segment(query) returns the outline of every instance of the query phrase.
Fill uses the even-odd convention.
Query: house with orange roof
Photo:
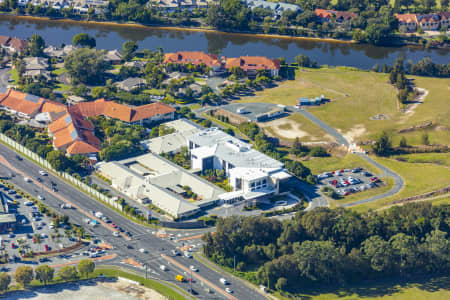
[[[439,12],[437,13],[440,18],[440,24],[441,28],[444,28],[448,30],[448,29],[450,26],[450,12]]]
[[[164,55],[163,64],[188,64],[199,65],[203,64],[211,69],[213,73],[219,72],[222,68],[222,64],[217,55],[204,53],[199,51],[181,51],[174,53],[167,53]]]
[[[20,118],[31,118],[38,114],[45,101],[43,98],[11,89],[0,88],[0,107],[5,110],[15,115]]]
[[[226,58],[225,68],[229,69],[233,67],[238,67],[242,69],[248,76],[256,75],[257,71],[264,70],[268,71],[272,77],[278,76],[280,67],[280,61],[277,59],[270,59],[266,57],[262,56],[243,56],[236,58]]]
[[[117,119],[130,124],[140,124],[149,123],[166,120],[173,120],[175,109],[165,104],[158,102],[140,106],[134,107],[103,99],[99,99],[91,102],[85,102],[74,105],[70,107],[70,110],[78,113],[84,117],[93,117],[102,115],[109,118]]]
[[[323,22],[327,22],[331,21],[335,13],[335,11],[333,10],[319,9],[315,9],[315,13],[318,19],[323,23]]]
[[[438,30],[440,26],[440,20],[439,15],[435,14],[429,14],[425,15],[417,15],[418,25],[424,30],[431,31]]]
[[[1,44],[2,48],[6,49],[9,53],[20,52],[21,52],[26,49],[27,45],[28,47],[28,42],[25,40],[20,39],[15,37],[10,37],[5,44]]]

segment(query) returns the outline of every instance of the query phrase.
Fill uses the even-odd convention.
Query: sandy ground
[[[277,119],[269,122],[259,123],[261,127],[271,128],[279,137],[287,139],[293,140],[298,137],[299,139],[307,137],[311,140],[318,141],[322,139],[311,135],[307,132],[301,129],[301,124],[297,123],[296,121],[285,118],[281,119]],[[327,141],[334,140],[329,136],[327,135],[321,138]]]
[[[343,134],[343,135],[346,139],[348,141],[351,143],[355,141],[355,139],[359,137],[364,135],[366,131],[366,129],[363,124],[358,124],[354,126],[349,131]]]
[[[403,115],[400,120],[400,124],[404,122],[415,113],[415,109],[416,109],[418,105],[423,103],[429,92],[428,90],[421,88],[416,87],[415,90],[418,91],[419,95],[414,101],[415,103],[411,105],[405,110]]]
[[[75,283],[42,288],[36,290],[11,293],[6,296],[6,299],[22,299],[45,300],[62,300],[60,299],[92,300],[167,300],[167,298],[152,290],[123,281],[109,282],[90,282]]]

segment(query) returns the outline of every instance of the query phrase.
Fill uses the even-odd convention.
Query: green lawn
[[[60,68],[53,70],[51,73],[57,76],[58,76],[68,71],[66,70],[68,69],[63,68]]]
[[[58,87],[54,90],[63,92],[67,91],[69,91],[73,88],[72,87],[71,85],[61,84],[63,83],[59,83],[55,85]]]
[[[363,284],[341,288],[325,287],[303,291],[299,295],[300,299],[317,300],[358,300],[356,299],[370,300],[445,300],[450,298],[450,291],[448,287],[450,286],[450,277],[439,277],[434,279],[430,278],[419,279],[412,282],[404,282],[392,280],[380,280],[376,282]],[[282,299],[294,299],[278,295]]]
[[[405,185],[401,191],[395,195],[372,202],[355,206],[354,209],[361,211],[365,211],[369,209],[376,209],[386,205],[389,205],[392,201],[430,192],[444,187],[450,185],[450,171],[447,167],[434,164],[424,163],[416,163],[400,162],[393,159],[373,157],[373,159],[397,173],[404,179]]]
[[[332,101],[316,107],[307,108],[310,112],[354,141],[363,141],[372,139],[384,129],[393,134],[394,145],[398,143],[401,135],[405,135],[410,145],[419,144],[423,130],[415,131],[404,134],[398,134],[397,130],[421,124],[431,120],[436,126],[428,130],[432,144],[449,144],[450,111],[449,100],[448,79],[411,76],[407,76],[415,81],[416,86],[428,90],[429,93],[424,102],[416,107],[413,114],[408,116],[400,112],[397,104],[396,91],[388,82],[388,74],[353,70],[349,68],[337,67],[339,68],[302,69],[297,71],[295,80],[281,82],[278,87],[257,92],[254,96],[244,98],[238,102],[264,102],[289,105],[296,105],[298,97],[315,97],[323,95]],[[371,117],[381,114],[386,115],[388,120],[371,120]],[[311,135],[315,134],[314,130],[304,125],[304,120],[297,120],[301,126],[309,130]]]
[[[8,73],[10,74],[11,78],[12,79],[14,80],[14,84],[17,85],[19,80],[19,77],[17,69],[11,69]]]
[[[146,89],[142,91],[142,93],[156,95],[160,95],[160,96],[165,94],[165,90],[159,89]]]
[[[419,153],[417,154],[398,155],[394,157],[394,158],[398,160],[405,160],[406,162],[415,163],[431,163],[445,166],[450,167],[450,154],[448,153]]]
[[[366,169],[375,174],[380,174],[380,170],[374,167],[358,156],[353,154],[347,154],[343,157],[339,157],[335,156],[328,157],[318,158],[313,157],[306,161],[302,161],[302,164],[311,169],[312,174],[319,174],[324,172],[350,168],[361,167]]]

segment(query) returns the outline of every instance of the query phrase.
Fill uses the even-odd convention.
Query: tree
[[[384,240],[379,236],[375,235],[370,237],[361,244],[363,248],[361,248],[363,252],[370,261],[372,269],[376,271],[381,272],[385,271],[391,267],[392,259],[392,249],[390,243]]]
[[[104,55],[102,51],[97,51],[94,49],[81,48],[83,49],[78,49],[72,52],[66,57],[65,62],[65,67],[68,71],[74,81],[92,85],[99,83],[103,83],[104,79],[104,72],[107,66],[104,60]]]
[[[122,56],[125,61],[128,61],[132,59],[138,47],[137,43],[134,41],[127,41],[123,43],[123,45]]]
[[[54,269],[50,267],[47,265],[41,265],[35,268],[35,278],[45,285],[54,278]]]
[[[45,42],[43,38],[39,35],[35,34],[33,34],[29,41],[28,47],[29,47],[31,57],[32,56],[37,56],[39,57],[44,56],[44,52],[43,51],[45,47]]]
[[[399,146],[403,148],[406,147],[408,147],[406,138],[403,136],[402,137],[399,143]]]
[[[86,279],[88,277],[89,273],[92,273],[95,269],[95,265],[92,261],[88,259],[83,259],[85,260],[81,260],[77,267],[78,270],[80,274],[85,275]]]
[[[443,11],[446,11],[449,7],[449,0],[441,0],[441,7]]]
[[[390,27],[388,25],[380,24],[371,24],[366,28],[367,40],[368,42],[377,45],[385,45],[389,44],[389,42],[391,31]]]
[[[27,266],[20,266],[16,269],[15,273],[14,278],[15,276],[15,281],[22,285],[24,287],[30,283],[33,279],[33,270],[31,267]]]
[[[288,282],[286,278],[282,277],[280,277],[277,281],[275,285],[275,288],[280,291],[281,291],[285,290],[288,284]]]
[[[423,145],[428,145],[430,144],[429,137],[428,133],[426,132],[424,132],[421,137],[421,141]]]
[[[64,171],[68,168],[70,167],[70,163],[69,159],[65,156],[64,152],[56,150],[54,150],[47,153],[46,159],[55,170],[60,171]]]
[[[58,274],[63,280],[68,281],[74,280],[77,278],[78,274],[76,268],[73,266],[64,266],[59,270]]]
[[[380,156],[384,156],[388,155],[391,151],[392,149],[392,145],[391,140],[387,133],[384,130],[379,137],[377,139],[372,147],[372,148],[375,153],[376,154]]]
[[[0,291],[3,292],[7,291],[8,289],[8,287],[11,282],[11,278],[9,274],[5,272],[1,272],[0,275]]]
[[[92,37],[85,33],[79,33],[73,37],[72,41],[74,45],[79,46],[92,48],[96,47],[96,41],[94,37]]]

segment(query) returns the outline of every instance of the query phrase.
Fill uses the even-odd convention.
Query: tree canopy
[[[89,85],[93,85],[100,84],[104,82],[104,73],[106,69],[107,65],[104,60],[104,55],[103,51],[98,51],[94,49],[82,48],[76,50],[72,52],[66,57],[65,62],[65,67],[72,78],[72,80],[76,82],[80,82]]]
[[[96,41],[94,37],[92,37],[85,33],[79,33],[73,37],[72,42],[75,46],[87,47],[91,48],[95,48],[96,46]]]

